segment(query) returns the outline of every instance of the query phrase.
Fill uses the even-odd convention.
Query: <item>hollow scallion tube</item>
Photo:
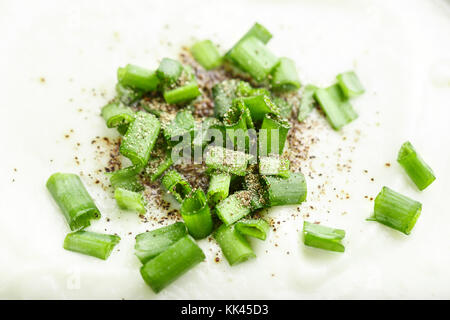
[[[251,192],[247,190],[242,190],[244,191],[239,191],[229,196],[225,199],[218,203],[215,208],[216,213],[220,219],[224,222],[225,225],[230,225],[247,215],[251,212],[251,200],[252,196]]]
[[[67,234],[64,241],[64,249],[76,252],[95,257],[105,260],[109,257],[115,245],[119,243],[120,237],[116,235],[101,234],[99,233],[81,230],[71,233]]]
[[[138,176],[141,170],[141,168],[137,166],[129,166],[131,167],[124,168],[116,171],[109,174],[110,183],[114,189],[121,188],[136,192],[141,191],[145,188],[143,186],[138,180]]]
[[[303,239],[305,245],[326,250],[338,252],[344,252],[345,248],[342,242],[346,234],[344,230],[339,229],[335,229],[325,226],[304,221],[303,230]]]
[[[421,203],[403,195],[387,187],[383,187],[381,192],[376,197],[374,205],[374,215],[367,220],[372,221],[376,221],[401,232],[407,235],[409,235],[421,213],[422,207]]]
[[[314,94],[317,89],[317,87],[313,85],[310,84],[305,86],[301,99],[298,112],[298,121],[301,122],[305,120],[313,109],[316,102],[314,98]]]
[[[156,69],[156,73],[159,79],[165,84],[170,84],[168,85],[175,83],[181,75],[182,71],[183,71],[183,67],[181,63],[175,60],[168,58],[163,58],[157,70]]]
[[[161,253],[147,262],[140,270],[142,276],[144,280],[152,289],[156,293],[157,293],[205,259],[205,255],[201,249],[190,236],[184,236]]]
[[[247,240],[240,232],[236,230],[235,225],[228,225],[223,224],[215,231],[214,236],[216,240],[221,248],[223,253],[229,264],[231,266],[241,263],[256,256]]]
[[[196,61],[207,70],[213,69],[221,65],[222,61],[222,58],[216,46],[213,44],[211,40],[206,40],[195,43],[191,48],[191,52]]]
[[[262,175],[270,175],[279,176],[285,178],[289,177],[290,173],[289,168],[290,163],[288,159],[281,158],[276,156],[272,156],[268,157],[259,157],[259,173]]]
[[[171,90],[166,90],[163,94],[165,101],[169,104],[178,104],[187,102],[194,99],[201,94],[197,82],[193,81],[184,85]]]
[[[252,118],[254,122],[259,122],[263,120],[266,114],[271,113],[278,114],[280,111],[277,105],[275,105],[267,95],[254,95],[256,96],[251,96],[243,98],[243,101],[245,105],[249,110]]]
[[[270,206],[277,206],[295,204],[299,204],[305,201],[307,193],[307,187],[305,178],[302,173],[298,172],[299,173],[291,173],[288,178],[283,178],[272,176],[264,176],[264,180],[266,185],[267,191],[268,201]]]
[[[141,262],[143,264],[144,264],[169,248],[173,244],[182,238],[187,235],[187,230],[185,224],[181,222],[176,222],[176,223],[150,231],[136,235],[136,239],[135,250],[135,254]]]
[[[274,114],[266,114],[262,123],[259,133],[259,154],[262,156],[278,155],[283,153],[284,147],[289,131],[291,127],[290,123],[286,120]]]
[[[121,188],[116,188],[114,194],[114,196],[119,207],[124,210],[134,211],[142,214],[146,212],[145,206],[145,202],[142,194],[140,193]]]
[[[135,116],[135,112],[131,109],[117,102],[112,102],[102,107],[101,114],[105,121],[108,128],[112,128],[124,124],[128,124],[134,121]]]
[[[208,168],[213,169],[219,170],[225,172],[230,173],[241,176],[245,176],[249,158],[249,155],[245,154],[244,152],[236,151],[218,146],[212,146],[206,151],[205,162]]]
[[[160,122],[154,115],[141,111],[136,113],[136,118],[130,125],[124,137],[119,150],[121,154],[130,159],[133,164],[142,167],[146,165],[150,157],[150,155],[160,131]]]
[[[54,173],[47,181],[46,186],[52,196],[64,215],[69,225],[71,230],[77,230],[89,226],[91,219],[100,219],[100,212],[78,176],[74,174],[66,173]]]
[[[254,37],[258,39],[265,44],[267,44],[272,37],[272,35],[265,27],[258,23],[255,23],[247,32],[247,33],[243,35],[239,41],[235,44],[231,50],[227,52],[226,56],[229,57],[229,54],[232,49],[238,44],[244,40],[250,37]]]
[[[417,152],[410,142],[405,142],[401,147],[398,154],[397,160],[399,163],[405,170],[408,175],[420,190],[423,190],[429,186],[436,178],[434,174],[432,169],[428,166],[422,158]]]
[[[175,198],[179,202],[181,202],[191,193],[192,189],[188,181],[181,176],[176,170],[170,170],[162,178],[161,182],[165,189],[171,193]]]
[[[230,80],[226,80],[215,85],[212,89],[212,93],[214,104],[214,113],[215,117],[220,118],[226,113],[232,104],[232,100],[236,98],[236,89],[240,81],[233,79]]]
[[[207,203],[205,194],[201,189],[197,189],[189,196],[184,199],[181,205],[181,215],[185,223],[190,235],[196,239],[201,239],[207,237],[212,231],[213,223],[209,207]]]
[[[275,90],[286,91],[294,91],[299,89],[301,85],[297,72],[295,63],[291,58],[281,57],[279,63],[274,69],[272,73],[271,85]]]
[[[246,220],[241,220],[237,222],[236,221],[235,227],[237,231],[246,236],[250,236],[261,240],[265,240],[267,236],[267,234],[270,228],[270,226],[268,222],[262,219],[244,219]]]
[[[120,83],[117,83],[115,88],[116,90],[116,95],[119,100],[119,101],[128,106],[132,104],[138,100],[143,96],[143,92],[141,90],[137,90],[129,87],[124,86]]]
[[[191,112],[187,110],[182,110],[177,113],[175,117],[169,124],[165,126],[163,132],[165,138],[169,145],[174,145],[179,142],[179,138],[183,136],[188,133],[192,136],[194,131],[195,121],[193,116]]]
[[[228,173],[220,172],[216,172],[212,173],[210,178],[209,187],[207,193],[207,197],[209,205],[214,205],[228,197],[229,193],[230,183],[231,179],[231,175]]]
[[[363,94],[365,91],[359,79],[356,74],[352,71],[347,72],[343,73],[337,75],[336,77],[339,85],[342,90],[342,91],[347,98],[351,98]]]
[[[145,91],[153,91],[157,89],[159,82],[156,72],[148,70],[144,68],[129,64],[124,67],[119,68],[117,72],[118,81],[123,86]]]
[[[229,139],[232,141],[234,149],[242,151],[247,150],[249,146],[249,136],[248,129],[254,128],[250,112],[249,111],[242,100],[243,99],[234,99],[231,107],[223,117],[223,122],[225,131]]]

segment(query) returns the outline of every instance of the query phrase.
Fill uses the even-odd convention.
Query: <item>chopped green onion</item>
[[[132,163],[142,167],[146,165],[150,157],[150,155],[160,131],[160,121],[153,115],[139,110],[136,115],[136,119],[130,125],[126,133],[120,146],[120,153],[131,160]]]
[[[274,68],[279,62],[279,59],[272,54],[266,47],[262,41],[252,36],[241,41],[229,52],[229,56],[243,71],[247,72],[258,82],[264,81]]]
[[[191,48],[191,52],[196,61],[206,69],[208,70],[213,69],[219,66],[222,62],[222,58],[216,46],[212,42],[211,40],[205,40],[195,43]]]
[[[64,241],[64,249],[76,252],[95,257],[105,260],[109,257],[112,251],[116,244],[121,240],[119,236],[115,235],[102,234],[94,232],[80,230],[72,233],[67,234]]]
[[[269,176],[265,176],[264,179],[266,184],[269,204],[271,206],[275,206],[295,204],[299,204],[305,201],[307,193],[307,188],[306,181],[302,173],[298,172],[299,173],[291,173],[288,178],[282,179],[284,178]]]
[[[165,189],[171,193],[175,198],[179,202],[181,202],[191,193],[192,189],[188,181],[183,178],[178,172],[174,170],[169,170],[164,176],[161,181],[161,182]]]
[[[118,170],[114,172],[110,173],[110,183],[114,189],[121,188],[136,192],[144,190],[144,188],[137,178],[141,170],[141,168],[137,166],[131,166],[126,168]]]
[[[114,194],[114,196],[118,205],[121,209],[138,212],[142,214],[146,212],[145,206],[145,202],[142,194],[125,189],[121,188],[116,188]]]
[[[241,176],[245,176],[249,157],[249,155],[242,152],[224,148],[219,146],[212,146],[206,151],[205,162],[208,168],[213,169],[219,170],[225,172],[230,173]]]
[[[248,82],[244,81],[239,81],[235,92],[237,97],[246,97],[264,95],[269,96],[271,95],[270,91],[265,88],[253,88]]]
[[[290,163],[288,159],[281,158],[276,156],[272,156],[268,157],[259,157],[259,171],[261,175],[272,175],[279,176],[285,178],[289,177],[290,173],[289,168]]]
[[[126,105],[130,105],[137,101],[138,100],[143,96],[143,92],[139,90],[136,90],[132,88],[121,85],[123,84],[117,83],[115,88],[116,90],[116,95],[117,97],[120,101],[121,102]]]
[[[410,142],[405,142],[401,147],[398,154],[397,160],[402,167],[404,168],[408,175],[413,181],[419,189],[419,190],[423,190],[429,186],[436,178],[432,170],[425,162],[417,152]]]
[[[251,205],[250,201],[252,196],[250,191],[245,190],[243,191],[239,191],[231,195],[222,201],[217,204],[215,209],[218,216],[224,223],[224,224],[229,225],[239,220],[250,213],[251,209]]]
[[[204,253],[190,236],[185,236],[173,244],[168,248],[154,258],[148,261],[141,269],[141,274],[144,280],[152,289],[155,293],[159,292],[171,283],[184,274],[196,265],[205,259]]]
[[[287,120],[273,114],[266,114],[262,123],[261,128],[259,132],[259,149],[260,155],[264,156],[274,154],[282,154],[283,152],[288,133],[291,127],[290,123]]]
[[[210,205],[214,205],[228,197],[229,193],[230,183],[231,179],[231,175],[228,173],[218,172],[214,172],[211,176],[208,190],[207,195],[208,202]]]
[[[156,170],[152,173],[150,177],[150,181],[153,182],[160,178],[164,172],[170,168],[172,166],[173,162],[170,152],[167,152],[165,159],[157,166]]]
[[[116,102],[111,102],[103,107],[101,111],[102,116],[106,122],[108,128],[111,128],[119,126],[123,124],[128,124],[134,121],[135,117],[135,112],[131,109]]]
[[[245,40],[246,39],[250,37],[255,37],[265,44],[267,44],[272,37],[272,34],[262,25],[258,23],[255,23],[249,30],[239,41]]]
[[[278,114],[280,111],[277,105],[274,104],[268,96],[264,95],[257,95],[243,98],[244,103],[249,110],[252,118],[254,122],[262,121],[267,113],[271,113]]]
[[[126,87],[130,87],[136,89],[146,91],[152,91],[157,89],[159,82],[156,72],[145,69],[134,65],[129,64],[124,67],[118,69],[117,74],[118,80],[120,84]]]
[[[78,175],[66,173],[54,173],[47,181],[46,186],[52,196],[64,215],[69,225],[71,230],[77,230],[89,226],[91,219],[100,219],[100,213],[93,200],[85,188]]]
[[[250,206],[251,212],[262,208],[267,207],[267,202],[265,188],[261,180],[261,176],[255,173],[251,172],[246,174],[244,181],[244,186],[246,190],[250,192],[251,199],[250,202]]]
[[[421,213],[422,204],[387,187],[383,187],[381,192],[376,196],[374,207],[374,215],[367,220],[372,221],[376,221],[394,229],[402,232],[407,235],[409,235]]]
[[[298,112],[298,121],[301,122],[305,120],[313,109],[315,104],[314,94],[317,89],[317,87],[313,85],[310,84],[305,86],[302,96]]]
[[[163,58],[156,72],[157,75],[160,80],[167,85],[168,84],[172,84],[176,82],[181,75],[182,71],[183,71],[183,67],[181,63],[175,60],[168,58]]]
[[[212,139],[212,137],[208,134],[210,133],[210,129],[216,128],[221,125],[222,125],[220,121],[218,119],[211,117],[206,117],[208,118],[204,118],[202,122],[196,124],[196,128],[194,130],[194,138],[192,143],[194,148],[201,148],[201,151]]]
[[[326,89],[320,88],[314,92],[314,96],[317,101],[326,115],[328,121],[333,128],[333,129],[338,130],[358,117],[357,113],[355,112],[353,108],[344,95],[338,84],[336,84],[331,86]]]
[[[256,256],[246,238],[240,233],[236,229],[234,225],[227,226],[223,224],[214,232],[214,237],[218,243],[221,248],[223,253],[229,264],[231,266],[241,263]]]
[[[272,87],[276,90],[287,91],[291,91],[298,90],[301,86],[299,78],[297,72],[295,63],[291,58],[281,57],[279,63],[273,71],[271,82]]]
[[[173,244],[182,238],[187,235],[187,230],[185,224],[181,222],[176,222],[176,223],[150,231],[136,235],[136,239],[135,250],[135,255],[138,257],[142,264],[144,264],[150,260],[166,250]]]
[[[201,94],[201,93],[196,82],[190,82],[190,83],[174,89],[168,91],[164,91],[163,95],[165,100],[168,104],[177,104],[187,102],[194,99],[195,98]]]
[[[214,115],[218,118],[222,118],[223,116],[228,110],[231,107],[233,99],[237,98],[236,97],[236,89],[240,81],[233,79],[229,80],[226,80],[215,85],[212,89],[212,94],[214,102]]]
[[[175,117],[163,130],[164,136],[169,145],[176,145],[179,141],[179,137],[182,137],[188,133],[192,136],[194,132],[195,121],[193,116],[191,112],[187,110],[182,110],[177,113]]]
[[[246,220],[242,220],[236,223],[235,226],[236,230],[240,232],[240,233],[244,235],[253,237],[261,240],[265,240],[268,232],[270,228],[270,226],[268,222],[262,219],[250,219]]]
[[[117,125],[117,130],[121,136],[125,135],[127,130],[128,130],[129,124],[122,124],[118,126]]]
[[[303,237],[305,245],[326,250],[338,252],[344,252],[346,247],[341,243],[345,236],[345,231],[340,229],[335,229],[325,226],[304,221],[303,230]]]
[[[209,208],[207,203],[205,194],[201,189],[197,189],[188,197],[184,199],[181,205],[181,214],[184,221],[191,236],[192,236],[196,239],[200,239],[204,238],[209,235],[212,231],[213,225],[212,219]]]
[[[337,79],[338,83],[344,94],[347,98],[358,96],[364,93],[365,91],[359,79],[356,74],[352,71],[348,72],[347,72],[337,75]]]
[[[272,97],[272,100],[277,107],[278,107],[279,111],[281,117],[289,119],[290,118],[293,106],[292,104],[288,102],[283,98],[275,96],[276,97]]]
[[[234,147],[238,150],[244,150],[244,145],[240,145],[238,143],[245,144],[245,149],[248,150],[250,138],[247,128],[254,128],[250,112],[241,99],[235,99],[230,109],[224,114],[223,118],[224,128],[228,137],[230,138],[232,142]]]

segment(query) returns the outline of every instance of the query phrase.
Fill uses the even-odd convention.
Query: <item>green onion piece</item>
[[[183,178],[178,172],[174,170],[169,170],[164,176],[161,181],[161,182],[165,189],[171,193],[175,198],[179,202],[181,202],[191,193],[192,189],[188,181]]]
[[[328,121],[333,128],[333,129],[338,130],[358,117],[357,113],[355,112],[353,108],[344,95],[338,84],[336,84],[331,86],[326,89],[320,88],[315,91],[314,96],[317,101],[326,115]]]
[[[213,69],[221,65],[222,61],[222,58],[216,46],[212,42],[211,40],[206,40],[195,43],[191,48],[191,52],[196,61],[207,70]]]
[[[250,202],[250,206],[251,212],[262,208],[267,207],[267,200],[266,196],[265,187],[262,182],[260,175],[252,172],[246,174],[244,181],[244,188],[250,192],[251,199]]]
[[[291,113],[292,111],[293,105],[285,100],[286,99],[279,97],[275,96],[271,98],[273,99],[272,100],[277,107],[278,107],[279,111],[281,117],[288,119],[291,117]]]
[[[235,92],[237,97],[246,97],[262,95],[270,96],[271,95],[270,91],[265,88],[253,88],[248,82],[244,81],[239,81]]]
[[[370,221],[376,221],[394,229],[402,232],[407,235],[409,235],[421,213],[422,204],[387,187],[383,187],[381,192],[377,196],[375,200],[373,217],[367,219]]]
[[[212,89],[212,94],[214,102],[214,113],[215,117],[220,118],[226,113],[232,104],[233,99],[237,98],[235,92],[240,81],[233,79],[229,80],[226,80],[222,82],[215,85]]]
[[[243,234],[243,235],[253,237],[261,240],[265,240],[267,236],[268,231],[269,233],[270,226],[268,222],[262,219],[250,219],[246,220],[242,220],[236,223],[235,226],[236,230]]]
[[[176,223],[150,231],[136,235],[136,239],[135,250],[135,255],[138,257],[142,264],[144,264],[150,260],[157,256],[163,252],[176,242],[182,238],[187,235],[187,230],[185,224],[181,222],[176,222]]]
[[[346,97],[349,98],[361,95],[365,92],[365,90],[356,74],[352,71],[342,73],[336,76],[339,85],[343,92]]]
[[[124,104],[129,106],[130,105],[142,98],[143,94],[143,92],[139,90],[136,90],[132,88],[121,85],[123,84],[117,83],[115,88],[116,90],[116,95],[120,102]]]
[[[124,67],[119,68],[117,72],[118,82],[123,86],[145,91],[153,91],[157,89],[159,82],[156,72],[145,69],[134,65],[129,64]]]
[[[239,42],[229,53],[229,57],[236,63],[239,68],[248,73],[258,82],[264,81],[274,68],[279,62],[279,59],[272,54],[262,41],[254,37],[249,37]]]
[[[243,150],[243,146],[238,145],[238,143],[245,143],[245,149],[247,150],[249,146],[249,139],[248,128],[254,128],[254,126],[250,112],[241,99],[234,99],[231,108],[224,114],[223,119],[224,128],[228,137],[233,141],[233,146],[239,150]]]
[[[123,124],[128,124],[134,121],[135,116],[135,112],[130,108],[120,104],[116,102],[112,102],[102,107],[101,114],[105,121],[108,128],[111,128],[119,126]]]
[[[114,194],[114,196],[119,207],[124,210],[134,211],[143,214],[146,212],[145,206],[145,202],[142,194],[125,189],[121,188],[116,188]]]
[[[205,162],[208,168],[213,169],[219,170],[224,172],[231,173],[236,175],[243,176],[246,174],[247,165],[249,160],[249,156],[243,152],[231,150],[218,146],[212,146],[206,151]]]
[[[159,292],[199,263],[205,259],[205,255],[201,249],[190,236],[185,236],[173,244],[168,248],[154,258],[148,261],[140,270],[142,276],[144,280],[152,289],[155,293]]]
[[[207,237],[212,231],[213,223],[209,207],[207,203],[205,194],[201,189],[197,189],[188,197],[184,199],[181,205],[181,215],[185,223],[190,235],[196,239],[201,239]]]
[[[291,58],[281,57],[279,63],[273,71],[271,82],[272,87],[276,90],[285,91],[291,91],[298,90],[301,85],[297,72],[295,63]]]
[[[260,155],[283,154],[284,147],[291,125],[287,120],[273,114],[266,114],[262,123],[261,128],[259,132],[259,149]]]
[[[144,190],[143,185],[139,182],[138,178],[141,168],[137,166],[131,166],[126,168],[118,170],[109,174],[110,176],[110,183],[114,189],[121,188],[136,192]]]
[[[218,172],[214,172],[211,176],[208,190],[207,195],[208,202],[210,205],[214,205],[228,197],[229,193],[231,179],[231,175],[228,173]]]
[[[190,83],[174,89],[168,91],[164,91],[163,95],[165,100],[168,104],[178,104],[187,102],[194,99],[195,98],[201,94],[201,93],[196,82],[190,82]]]
[[[100,213],[93,200],[85,188],[80,178],[76,174],[60,173],[54,173],[47,181],[46,186],[52,196],[64,215],[69,225],[71,230],[77,230],[89,226],[91,219],[100,219]]]
[[[172,84],[176,82],[181,75],[182,71],[183,71],[183,67],[181,63],[175,60],[168,58],[163,58],[156,72],[157,75],[160,80],[167,85],[168,84]]]
[[[402,167],[404,168],[408,175],[413,181],[419,189],[419,190],[423,190],[429,186],[436,178],[432,170],[425,162],[417,152],[410,142],[405,142],[401,147],[398,154],[397,160]]]
[[[122,124],[118,126],[117,125],[117,130],[121,136],[125,135],[127,130],[128,130],[129,124]]]
[[[279,176],[284,178],[288,178],[290,174],[289,167],[290,163],[288,159],[281,158],[276,156],[272,156],[268,157],[259,157],[259,171],[261,175],[272,175]]]
[[[298,112],[298,121],[301,122],[305,120],[313,109],[315,104],[314,94],[317,89],[317,87],[313,85],[310,84],[305,86],[302,96]]]
[[[132,163],[142,167],[146,165],[150,157],[150,155],[160,131],[160,122],[154,115],[141,111],[136,113],[136,119],[130,125],[126,133],[120,146],[120,153],[131,160]]]
[[[231,266],[241,263],[256,256],[246,238],[240,233],[236,229],[234,225],[227,226],[223,224],[214,232],[214,237],[218,243],[221,248],[223,253],[229,264]]]
[[[244,103],[249,110],[253,121],[257,122],[262,121],[267,113],[271,113],[278,114],[280,111],[277,105],[274,104],[268,96],[264,95],[257,95],[243,98]]]
[[[345,247],[341,242],[345,235],[345,231],[340,229],[335,229],[325,226],[304,221],[303,230],[303,239],[305,245],[326,250],[338,252],[345,252]]]
[[[265,27],[258,23],[255,23],[247,32],[247,33],[243,35],[239,41],[235,44],[231,50],[227,52],[226,56],[229,57],[229,54],[232,49],[238,44],[244,40],[250,37],[254,37],[258,39],[265,44],[267,44],[272,37],[272,35]]]
[[[212,117],[208,117],[203,119],[201,123],[197,123],[195,128],[194,131],[194,136],[193,141],[192,143],[194,148],[199,148],[203,149],[212,139],[210,135],[209,134],[209,130],[213,128],[217,128],[222,123],[217,119]]]
[[[120,237],[116,235],[110,235],[87,231],[80,230],[72,233],[67,234],[64,241],[64,249],[68,250],[99,258],[105,260],[109,257],[112,251],[116,244],[120,243]]]
[[[160,178],[164,172],[170,168],[172,166],[173,162],[170,152],[168,152],[164,161],[163,161],[157,166],[156,170],[152,173],[150,177],[150,181],[153,182]]]
[[[164,136],[169,145],[174,145],[178,143],[180,138],[188,133],[192,136],[194,132],[195,121],[193,116],[191,112],[187,110],[183,110],[176,113],[175,117],[163,130]]]
[[[306,181],[302,173],[298,172],[299,173],[291,173],[288,178],[283,179],[283,178],[271,176],[264,176],[264,180],[266,184],[269,204],[271,206],[275,206],[295,204],[299,204],[305,201],[307,193],[307,188]]]
[[[251,200],[252,196],[251,192],[245,190],[243,191],[239,191],[231,195],[222,201],[217,204],[215,209],[218,216],[224,223],[225,225],[229,225],[239,220],[251,212]]]

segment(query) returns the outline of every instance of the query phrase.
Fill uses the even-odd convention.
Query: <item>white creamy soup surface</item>
[[[0,6],[0,66],[2,153],[0,169],[0,298],[127,299],[209,299],[450,298],[450,213],[448,204],[450,185],[450,3],[446,1],[349,1],[232,1],[137,1],[132,3],[121,1],[1,1]],[[271,231],[266,241],[250,240],[258,258],[231,268],[219,252],[216,263],[217,245],[207,240],[198,241],[207,259],[156,296],[139,275],[140,264],[133,252],[135,235],[158,225],[143,222],[135,213],[118,211],[110,190],[103,190],[95,181],[106,182],[105,174],[96,172],[108,161],[90,142],[96,137],[117,137],[115,130],[107,129],[99,113],[102,106],[113,97],[117,67],[131,63],[155,69],[163,57],[177,57],[180,47],[202,39],[212,39],[224,53],[256,21],[263,23],[274,35],[268,46],[276,55],[294,58],[302,82],[328,87],[340,71],[355,70],[366,89],[366,93],[352,102],[359,115],[358,119],[338,132],[333,131],[319,113],[314,110],[309,121],[317,123],[304,133],[319,140],[310,146],[309,158],[301,166],[309,188],[307,201],[298,206],[279,207],[269,210],[267,217],[273,220],[277,231]],[[62,249],[63,239],[69,231],[67,224],[45,188],[46,179],[56,171],[83,173],[82,179],[104,215],[89,230],[118,234],[123,239],[106,262]],[[373,212],[373,200],[384,184],[423,203],[423,211],[411,235],[407,236],[365,219]],[[399,146],[409,139],[434,170],[438,180],[420,193],[395,161]],[[304,219],[346,230],[346,252],[341,254],[305,247],[301,241],[300,232]],[[147,214],[158,214],[153,208]]]

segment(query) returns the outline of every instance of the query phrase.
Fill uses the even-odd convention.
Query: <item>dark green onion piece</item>
[[[244,181],[244,188],[250,192],[251,199],[250,202],[250,206],[251,212],[262,208],[267,207],[267,199],[264,185],[261,180],[263,180],[259,174],[252,172],[246,174]]]
[[[157,75],[160,80],[165,84],[171,84],[176,82],[181,75],[182,71],[183,71],[183,67],[181,63],[175,60],[168,58],[163,58],[156,72]]]
[[[219,170],[225,172],[230,173],[241,176],[245,176],[249,157],[249,155],[242,152],[228,149],[218,146],[213,146],[206,151],[205,162],[208,168],[213,169]]]
[[[352,71],[348,72],[342,73],[336,76],[339,85],[343,92],[346,97],[349,98],[361,95],[365,92],[364,88],[356,74]]]
[[[326,250],[338,252],[345,252],[345,247],[341,242],[345,235],[345,231],[340,229],[335,229],[325,226],[304,221],[303,230],[303,239],[305,245]]]
[[[231,140],[235,149],[243,151],[245,146],[245,150],[247,150],[249,146],[249,136],[248,129],[254,128],[254,126],[250,112],[241,99],[234,99],[231,107],[223,117],[223,122],[225,131],[227,135]]]
[[[357,113],[355,112],[353,108],[344,95],[338,84],[336,84],[331,86],[326,89],[320,88],[315,91],[314,96],[317,101],[326,115],[327,119],[330,124],[335,130],[339,130],[345,125],[349,123],[358,117]]]
[[[78,175],[66,173],[54,173],[47,181],[46,186],[52,196],[64,215],[69,225],[71,230],[77,230],[89,226],[91,219],[100,219],[100,213],[93,200],[85,188]]]
[[[142,276],[144,280],[152,289],[155,293],[159,292],[199,263],[205,259],[205,255],[201,249],[190,236],[185,236],[173,244],[168,248],[154,258],[148,261],[140,270]]]
[[[213,69],[221,65],[222,61],[222,58],[216,46],[212,42],[211,40],[206,40],[195,43],[191,48],[191,52],[196,61],[207,70]]]
[[[201,94],[201,93],[196,82],[191,82],[182,86],[168,91],[164,91],[163,95],[166,102],[170,104],[177,104],[187,102],[194,99],[195,98]]]
[[[72,233],[67,234],[64,241],[64,249],[76,252],[95,257],[105,260],[109,257],[115,245],[119,243],[120,237],[116,235],[101,234],[99,233],[87,231],[77,231]]]
[[[212,232],[213,224],[211,215],[209,207],[207,203],[205,194],[201,189],[197,189],[188,197],[184,199],[181,205],[181,215],[185,223],[190,235],[196,239],[201,239],[206,237]]]
[[[229,264],[231,266],[241,263],[256,256],[246,238],[240,233],[236,229],[234,225],[227,226],[223,224],[214,232],[214,237],[218,243],[221,248],[223,253]]]
[[[161,182],[165,189],[171,193],[175,198],[179,202],[181,202],[191,193],[192,189],[188,181],[183,178],[178,172],[174,170],[169,170],[164,176],[161,181]]]
[[[289,177],[290,173],[289,168],[290,163],[288,159],[281,158],[276,156],[272,156],[268,157],[259,157],[259,173],[262,175],[270,175],[279,176],[285,178]]]
[[[262,156],[274,154],[283,154],[284,147],[291,125],[287,120],[273,114],[266,114],[262,123],[261,128],[259,132],[259,151]]]
[[[128,106],[132,104],[142,98],[143,94],[144,93],[140,90],[136,90],[132,88],[121,85],[123,84],[117,83],[115,88],[116,90],[116,95],[119,100],[119,101]]]
[[[291,113],[292,111],[293,105],[285,100],[286,99],[279,97],[275,96],[271,98],[273,99],[272,100],[277,107],[278,107],[279,111],[281,117],[288,119],[291,117]]]
[[[229,173],[219,172],[215,172],[211,174],[207,196],[208,202],[210,205],[214,205],[228,197],[229,193],[230,183],[231,179],[231,175]]]
[[[317,89],[317,87],[313,85],[309,84],[310,85],[306,85],[303,91],[298,112],[298,121],[301,122],[305,120],[313,109],[316,103],[315,99],[314,98],[314,94]]]
[[[192,136],[194,131],[195,121],[193,116],[191,112],[187,110],[183,110],[176,113],[175,117],[163,130],[164,136],[169,145],[174,145],[178,143],[180,138],[188,133]]]
[[[243,191],[239,191],[231,195],[216,205],[215,211],[218,216],[224,223],[225,225],[229,225],[239,220],[251,212],[251,198],[252,196],[250,191],[245,190]]]
[[[244,220],[238,221],[235,225],[236,230],[243,234],[243,235],[253,237],[261,240],[265,240],[267,236],[267,234],[270,228],[270,226],[268,222],[262,219],[247,219],[249,220]]]
[[[125,189],[121,188],[116,188],[114,194],[114,196],[119,207],[124,210],[134,211],[143,214],[146,212],[145,206],[145,202],[142,194]]]
[[[142,264],[144,264],[166,250],[173,244],[182,238],[187,235],[187,230],[185,224],[181,222],[176,222],[176,223],[150,231],[136,235],[136,239],[135,250],[135,255],[138,257]]]
[[[218,118],[222,118],[223,116],[228,110],[231,107],[233,99],[237,98],[235,92],[240,81],[233,79],[229,80],[226,80],[222,82],[215,85],[212,89],[212,94],[214,102],[214,115]]]
[[[111,102],[103,107],[101,111],[102,116],[106,122],[107,127],[110,128],[116,127],[123,124],[128,124],[134,121],[135,117],[135,112],[131,109],[117,102]]]
[[[243,98],[244,103],[249,110],[252,118],[254,122],[259,122],[263,120],[266,114],[271,113],[277,114],[280,112],[278,106],[274,104],[268,96],[264,95],[257,95]]]
[[[377,196],[374,205],[374,215],[367,220],[372,221],[376,221],[394,229],[402,232],[407,235],[409,235],[421,213],[422,204],[387,187],[383,187],[381,192]]]
[[[291,173],[288,178],[283,178],[271,176],[265,176],[264,178],[266,185],[269,204],[271,206],[277,206],[295,204],[299,204],[305,201],[307,193],[307,188],[306,181],[302,173],[298,172],[299,173]]]
[[[167,170],[172,166],[173,162],[170,152],[171,151],[167,152],[165,159],[157,166],[156,170],[152,173],[150,177],[150,181],[153,182],[160,178],[165,171]]]
[[[144,190],[143,185],[139,182],[138,178],[141,168],[137,166],[131,166],[126,168],[118,170],[109,174],[110,178],[110,183],[114,189],[121,188],[136,192]]]
[[[150,157],[150,155],[160,131],[160,122],[154,115],[141,111],[136,114],[136,119],[130,125],[126,133],[120,146],[120,153],[131,160],[132,163],[142,167],[146,165]]]
[[[117,72],[118,81],[123,86],[145,91],[152,91],[157,89],[159,82],[156,72],[145,69],[134,65],[129,64],[124,67],[119,68]]]
[[[118,126],[117,125],[117,130],[121,136],[125,135],[127,130],[128,130],[129,124],[122,124]]]
[[[273,71],[272,76],[271,83],[272,87],[276,90],[287,91],[291,91],[298,90],[301,85],[297,72],[295,63],[291,58],[281,57],[279,63]]]
[[[423,190],[429,186],[436,178],[432,170],[425,162],[417,152],[410,142],[405,142],[401,147],[398,154],[397,160],[402,167],[404,168],[408,175],[413,181],[419,189],[419,190]]]

